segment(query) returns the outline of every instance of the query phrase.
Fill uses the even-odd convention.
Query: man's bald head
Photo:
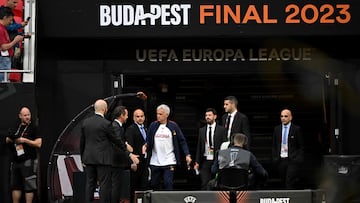
[[[102,99],[98,99],[94,104],[94,109],[96,113],[100,113],[104,115],[106,113],[107,109],[107,103],[106,101]]]
[[[31,121],[31,113],[29,108],[27,107],[23,107],[20,109],[19,116],[19,117],[23,125],[29,124]]]

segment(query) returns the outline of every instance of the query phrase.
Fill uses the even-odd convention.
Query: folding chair
[[[248,178],[249,174],[248,170],[244,169],[234,168],[224,168],[219,171],[218,176],[218,189],[223,190],[229,190],[230,192],[230,203],[235,203],[237,202],[236,197],[236,191],[241,190],[246,190],[248,187]]]

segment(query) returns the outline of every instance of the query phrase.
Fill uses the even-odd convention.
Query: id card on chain
[[[16,152],[17,152],[17,156],[20,156],[24,154],[24,149],[22,144],[15,144]]]
[[[22,144],[15,144],[15,148],[16,150],[17,156],[20,156],[24,154],[25,152]],[[21,134],[20,135],[20,137],[23,137],[26,131],[29,126],[29,124],[27,124],[24,128]],[[21,132],[20,131],[20,130],[22,126],[21,122],[16,133],[14,134],[17,135]]]

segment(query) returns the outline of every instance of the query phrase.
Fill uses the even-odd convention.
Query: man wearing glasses
[[[302,133],[302,131],[300,127],[292,123],[292,114],[291,110],[287,109],[282,109],[280,116],[281,124],[276,126],[273,133],[273,144],[272,157],[274,165],[277,166],[278,172],[283,184],[282,186],[286,189],[299,189],[299,179],[300,173],[299,169],[301,165],[304,160],[304,139]]]

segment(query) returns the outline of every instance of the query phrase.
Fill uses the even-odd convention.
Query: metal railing
[[[0,70],[0,73],[4,73],[4,80],[2,81],[0,81],[0,83],[4,83],[11,82],[10,80],[9,82],[9,78],[8,74],[11,73],[30,73],[33,71],[29,70],[20,70],[12,69],[10,70]]]

